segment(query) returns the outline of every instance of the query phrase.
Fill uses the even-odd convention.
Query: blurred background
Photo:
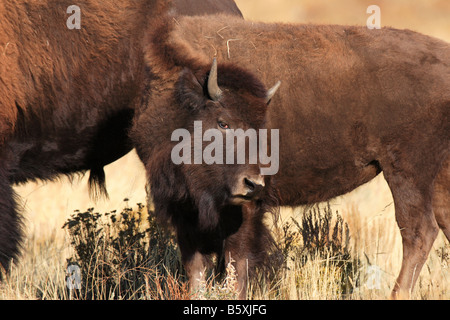
[[[269,22],[286,22],[332,24],[366,25],[366,21],[370,15],[366,13],[368,5],[378,5],[381,10],[381,25],[415,30],[450,42],[450,0],[444,0],[330,0],[236,0],[246,19]],[[94,202],[89,198],[87,187],[88,174],[78,177],[71,181],[64,177],[53,183],[31,183],[15,188],[21,199],[28,236],[37,239],[42,237],[63,235],[62,225],[76,209],[83,210],[92,207],[101,212],[112,210],[119,210],[124,206],[123,199],[127,198],[131,207],[139,202],[146,203],[145,186],[145,170],[133,151],[125,157],[106,167],[107,188],[110,196],[109,200],[104,199]],[[385,272],[387,286],[391,286],[400,267],[401,251],[401,240],[395,221],[392,197],[382,174],[376,179],[348,194],[330,201],[334,210],[338,210],[349,224],[354,245],[360,249],[370,261],[377,263]],[[283,219],[296,218],[304,212],[300,209],[284,209]],[[433,272],[441,273],[443,269],[437,269],[439,258],[435,258],[436,263],[431,268],[428,263],[428,271],[432,279],[441,279],[432,275]],[[439,241],[437,245],[442,245],[444,238],[440,235]]]

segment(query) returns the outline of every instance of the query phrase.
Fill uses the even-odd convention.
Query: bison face
[[[137,150],[146,165],[149,176],[151,193],[155,206],[155,213],[173,219],[174,211],[196,212],[199,228],[210,229],[218,225],[220,208],[230,205],[237,205],[257,198],[264,186],[264,180],[261,172],[259,159],[260,131],[263,127],[268,103],[275,90],[268,90],[250,73],[232,65],[225,65],[218,69],[215,60],[210,71],[196,72],[186,69],[182,71],[173,91],[172,97],[166,99],[166,106],[159,106],[157,112],[154,107],[149,110],[150,114],[142,122],[144,126],[153,123],[162,130],[173,129],[169,137],[158,139],[161,135],[154,126],[145,138],[152,146],[152,150],[142,150],[142,139],[135,139]],[[146,151],[149,156],[141,156]],[[138,134],[144,134],[141,129]]]
[[[213,104],[207,103],[205,110],[196,117],[190,130],[186,130],[184,136],[180,139],[177,135],[172,139],[179,142],[172,150],[171,158],[174,163],[182,165],[191,195],[198,190],[200,198],[206,193],[213,194],[217,204],[223,205],[230,204],[237,204],[256,199],[264,188],[264,181],[258,160],[258,143],[259,137],[257,129],[249,127],[220,104]]]

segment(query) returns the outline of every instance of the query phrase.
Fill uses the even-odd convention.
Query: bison
[[[145,102],[137,112],[130,135],[139,157],[145,165],[154,212],[160,222],[169,223],[175,230],[183,262],[193,290],[204,278],[204,266],[210,262],[209,256],[217,255],[219,269],[233,259],[238,259],[237,264],[244,271],[246,261],[251,266],[264,262],[266,250],[265,246],[271,244],[271,237],[261,217],[243,211],[241,204],[256,198],[264,186],[264,180],[259,163],[251,164],[247,161],[242,164],[214,164],[183,162],[177,164],[172,155],[179,141],[173,138],[176,131],[183,130],[189,133],[187,153],[195,154],[193,147],[196,143],[193,137],[198,129],[203,137],[212,130],[219,133],[214,139],[225,140],[230,129],[257,130],[264,127],[267,106],[279,87],[278,83],[269,90],[249,71],[234,64],[217,64],[216,60],[211,61],[201,52],[186,52],[188,47],[170,46],[173,41],[169,33],[176,21],[165,18],[147,34],[146,59],[148,65],[154,66],[149,72],[145,81],[150,87],[147,97],[149,103]],[[245,229],[249,234],[258,235],[258,239],[247,242],[248,235],[236,237],[237,231]],[[220,153],[226,154],[229,147],[223,143]],[[246,254],[241,257],[241,251],[252,256],[250,260]],[[247,159],[250,155],[247,148]],[[234,150],[239,147],[235,143]]]
[[[270,238],[262,222],[264,210],[282,205],[295,206],[324,201],[353,190],[383,172],[394,198],[396,217],[403,241],[403,261],[400,273],[392,291],[392,298],[409,297],[440,227],[450,240],[449,192],[450,188],[450,44],[409,30],[389,28],[369,30],[365,27],[330,25],[269,24],[249,22],[223,15],[184,17],[163,25],[150,38],[149,43],[159,43],[145,52],[149,64],[167,67],[153,72],[149,81],[157,81],[159,103],[144,109],[133,129],[133,140],[146,167],[157,214],[171,219],[185,245],[190,242],[188,265],[199,272],[203,267],[203,256],[214,250],[226,256],[233,252],[238,272],[240,289],[246,290],[246,263],[261,255],[264,241]],[[265,128],[280,130],[280,169],[277,174],[265,177],[265,187],[261,199],[242,206],[216,205],[230,193],[221,189],[223,180],[232,185],[240,182],[241,177],[230,168],[231,176],[223,175],[222,168],[200,165],[190,167],[173,165],[168,156],[171,145],[169,131],[176,127],[192,125],[197,109],[224,108],[251,110],[250,102],[261,108],[261,114],[255,112],[253,121],[261,122],[263,90],[254,77],[243,76],[240,68],[245,66],[264,83],[273,83],[280,78],[284,84],[267,109]],[[219,84],[227,92],[259,97],[234,106],[226,104],[221,107],[209,100],[205,90],[207,74],[204,67],[213,56],[224,62],[219,68]],[[188,224],[198,228],[198,234],[185,234],[182,227]],[[194,70],[182,72],[181,81],[177,78],[182,66],[193,66]],[[229,218],[233,228],[220,229]],[[224,240],[223,234],[236,241]],[[203,223],[206,216],[210,225]],[[186,86],[197,94],[186,90]]]
[[[107,1],[80,0],[76,2],[80,10],[81,29],[69,29],[65,23],[70,16],[67,12],[73,1],[64,0],[52,1],[18,1],[7,0],[0,3],[0,211],[0,266],[8,271],[11,259],[19,256],[22,233],[21,222],[12,185],[32,180],[52,180],[62,174],[69,175],[90,170],[90,183],[94,192],[105,193],[103,167],[133,149],[128,134],[135,111],[145,97],[149,87],[144,81],[147,70],[153,66],[145,64],[142,41],[146,29],[157,15],[162,1],[149,0]],[[241,13],[232,0],[175,0],[173,8],[177,14],[202,14],[216,12],[226,12],[241,18]]]

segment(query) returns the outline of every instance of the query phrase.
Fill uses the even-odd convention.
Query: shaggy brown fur
[[[143,31],[144,22],[152,7],[144,8],[142,1],[119,2],[107,1],[101,3],[94,1],[83,1],[78,3],[82,11],[82,30],[70,30],[66,27],[67,9],[74,2],[62,1],[3,1],[0,5],[0,46],[1,50],[0,69],[0,159],[1,195],[0,202],[0,264],[7,269],[10,259],[17,256],[20,236],[20,227],[10,184],[37,179],[53,179],[59,173],[67,174],[92,169],[96,180],[100,181],[103,166],[128,152],[131,148],[124,131],[131,121],[135,100],[141,81],[142,52],[138,40]]]
[[[450,46],[445,42],[410,31],[387,28],[372,30],[362,27],[274,24],[253,23],[218,15],[214,16],[177,19],[170,34],[166,54],[174,56],[175,64],[210,61],[213,56],[237,66],[244,66],[255,73],[262,82],[270,84],[281,78],[283,85],[269,107],[267,118],[267,128],[280,129],[280,172],[272,177],[266,177],[266,199],[276,199],[265,204],[293,206],[323,201],[350,191],[383,172],[394,197],[396,216],[403,240],[403,264],[392,294],[393,298],[409,296],[440,227],[449,238],[450,221],[448,207],[449,190],[450,112]],[[184,185],[189,180],[185,175],[182,179],[174,172],[173,178]],[[183,117],[174,114],[169,122],[178,124]],[[258,233],[249,233],[246,242],[258,237]],[[153,184],[154,193],[160,185]],[[157,144],[167,143],[166,137]]]
[[[222,12],[238,17],[242,17],[242,13],[237,6],[234,1],[230,0],[203,0],[199,1],[187,0],[173,0],[173,9],[172,14],[174,15],[179,14],[187,16],[203,15],[212,14],[216,14]]]
[[[81,29],[68,30],[66,22],[70,15],[65,10],[75,2],[67,0],[37,0],[17,1],[7,0],[0,2],[0,264],[3,268],[8,269],[10,259],[18,256],[21,233],[20,222],[11,185],[37,179],[54,179],[60,174],[69,174],[91,170],[90,185],[99,184],[99,192],[105,192],[103,166],[126,154],[132,147],[128,135],[136,105],[140,104],[145,91],[144,74],[148,66],[144,63],[142,45],[143,32],[159,14],[160,1],[152,0],[105,1],[81,0],[76,2],[81,11]],[[176,0],[174,8],[181,15],[187,7],[190,15],[204,3],[206,12],[230,12],[241,16],[232,0],[223,1],[212,0],[205,4],[203,0]]]
[[[264,262],[266,246],[270,245],[271,237],[258,212],[250,210],[243,212],[241,207],[232,204],[234,186],[243,182],[242,177],[260,176],[258,165],[223,165],[189,164],[175,165],[171,159],[171,150],[178,142],[171,142],[172,131],[181,128],[187,128],[192,134],[194,121],[202,121],[203,132],[211,128],[218,129],[218,119],[225,119],[232,129],[262,128],[267,110],[267,89],[253,74],[234,64],[218,63],[218,84],[224,93],[220,101],[213,101],[207,90],[207,83],[212,59],[202,51],[190,51],[189,45],[179,47],[169,35],[178,19],[170,19],[162,18],[160,26],[149,32],[147,40],[146,61],[152,67],[145,82],[151,89],[148,94],[149,103],[145,103],[138,112],[131,135],[138,154],[146,167],[155,214],[161,221],[170,222],[176,232],[184,264],[194,288],[197,284],[209,255],[217,255],[220,269],[233,258],[236,262],[241,276],[239,289],[245,288],[247,259],[250,267]],[[250,238],[244,235],[247,233],[258,234],[259,238]]]

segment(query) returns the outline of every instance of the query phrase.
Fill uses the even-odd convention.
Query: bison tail
[[[88,182],[89,192],[91,199],[96,200],[100,200],[98,199],[105,197],[103,198],[109,199],[109,197],[106,186],[106,182],[105,173],[103,167],[99,167],[95,168],[92,168],[90,171],[89,181]]]

